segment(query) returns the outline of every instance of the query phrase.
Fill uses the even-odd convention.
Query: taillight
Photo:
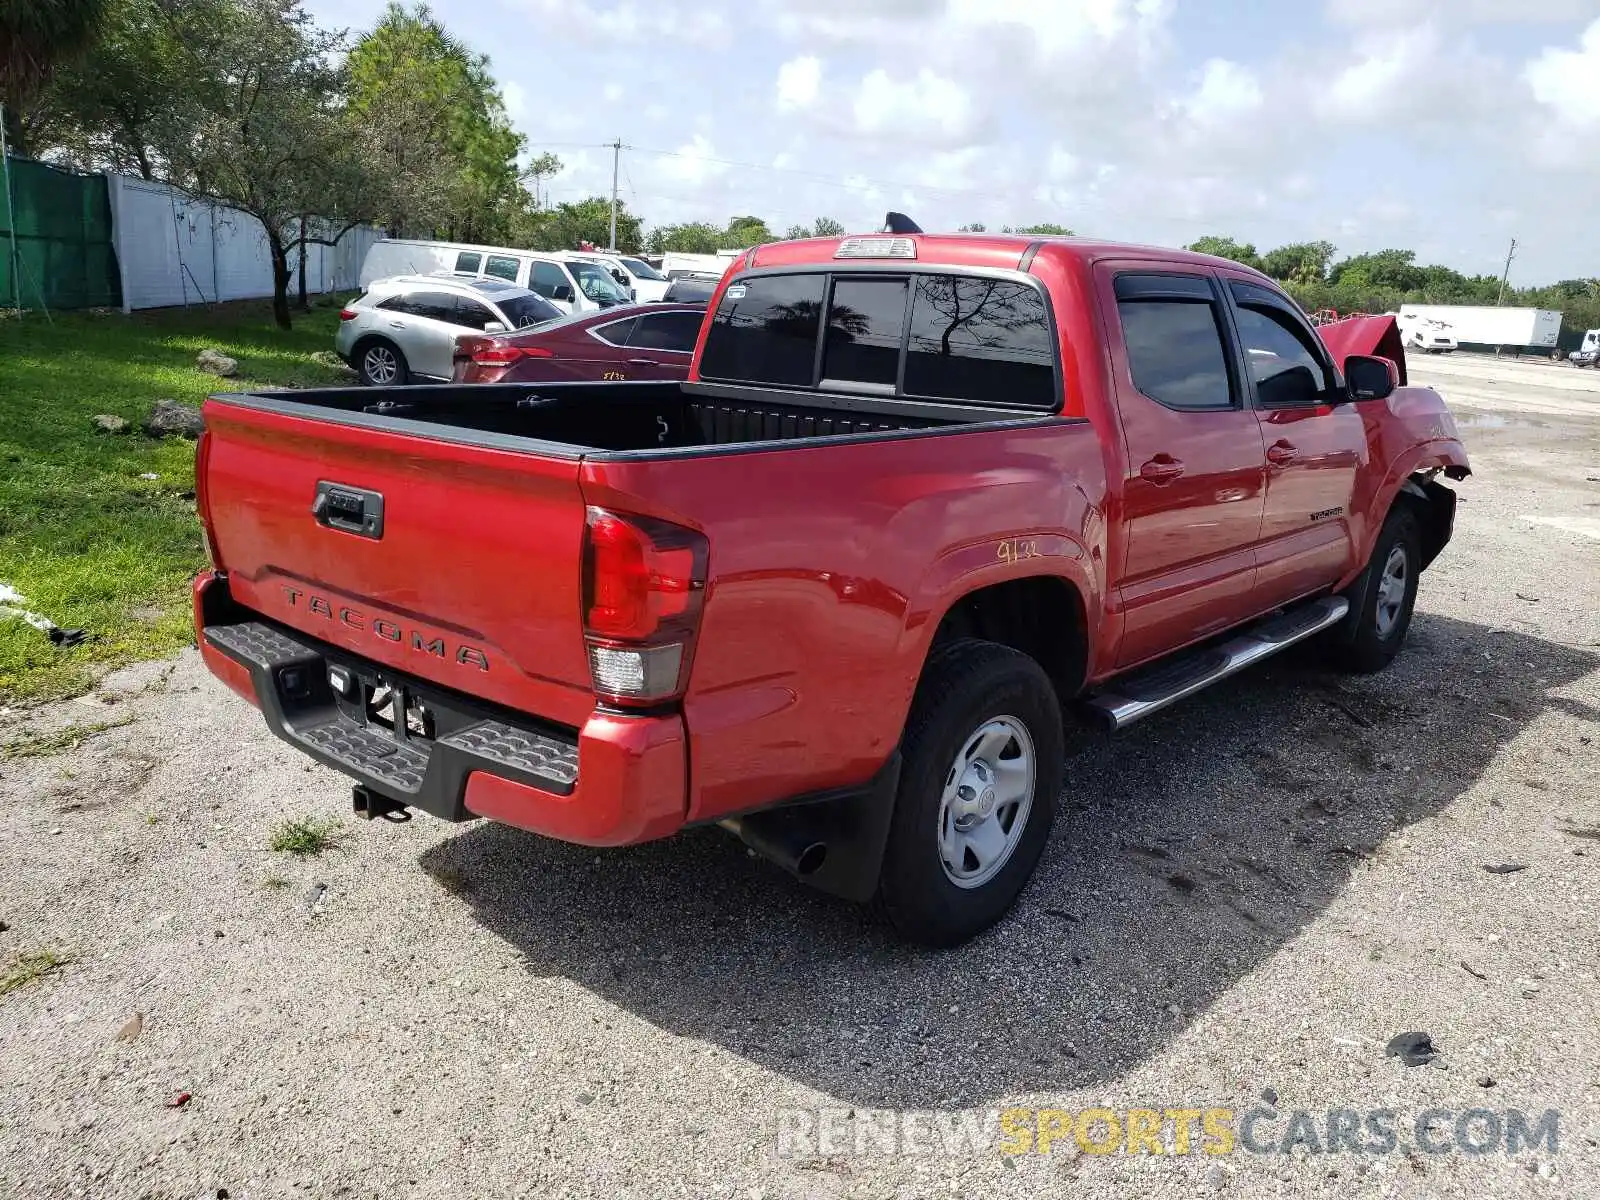
[[[203,545],[209,560],[215,568],[222,569],[223,565],[212,528],[209,504],[208,467],[213,435],[208,431],[202,431],[197,441],[195,464],[195,498]]]
[[[348,321],[354,319],[359,315],[356,309],[346,307],[341,310],[339,315],[340,321]]]
[[[583,622],[594,690],[601,697],[622,704],[653,704],[678,697],[685,688],[704,598],[709,543],[699,532],[651,518],[618,514],[590,506],[587,511],[583,579]]]
[[[553,351],[543,347],[522,347],[506,343],[486,342],[471,349],[471,360],[475,366],[496,367],[508,366],[523,358],[553,358]]]

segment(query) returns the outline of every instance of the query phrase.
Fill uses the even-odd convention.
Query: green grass
[[[331,819],[303,818],[287,821],[274,830],[269,843],[270,850],[300,857],[316,856],[337,846],[339,842],[340,821]]]
[[[0,743],[0,761],[54,755],[74,750],[90,737],[131,724],[135,718],[129,716],[117,720],[83,725],[73,724],[61,729],[38,735],[27,735]],[[73,772],[66,772],[65,778],[74,778]]]
[[[18,953],[0,975],[0,997],[60,970],[70,962],[69,958],[49,949]]]
[[[0,579],[27,597],[31,608],[67,628],[84,627],[93,639],[75,648],[58,649],[36,630],[17,620],[0,620],[0,704],[37,702],[84,692],[102,669],[172,652],[192,640],[186,585],[204,562],[192,501],[194,442],[178,439],[152,440],[137,430],[158,399],[199,403],[210,391],[327,384],[342,377],[312,356],[331,349],[338,308],[328,303],[296,318],[292,332],[275,329],[267,302],[247,302],[123,315],[55,314],[51,323],[40,313],[0,315]],[[239,360],[240,376],[223,382],[196,369],[195,356],[211,346]],[[123,417],[133,428],[120,436],[98,432],[90,422],[100,412]]]

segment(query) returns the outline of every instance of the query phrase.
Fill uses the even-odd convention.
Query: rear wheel
[[[357,372],[363,385],[370,386],[400,386],[406,383],[409,376],[408,365],[404,355],[396,345],[384,339],[373,339],[362,344],[356,355]]]
[[[1386,667],[1403,647],[1413,612],[1421,567],[1421,536],[1416,517],[1403,502],[1389,512],[1366,570],[1347,594],[1352,607],[1349,616],[1331,631],[1329,642],[1330,655],[1336,666],[1357,673],[1373,673]]]
[[[1033,872],[1046,843],[1063,774],[1063,727],[1056,692],[1041,667],[1031,658],[995,643],[964,639],[936,650],[919,685],[902,746],[903,765],[877,903],[900,934],[930,946],[956,946],[994,923],[1011,907]]]

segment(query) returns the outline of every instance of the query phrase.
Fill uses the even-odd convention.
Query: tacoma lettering
[[[413,651],[433,657],[453,661],[456,665],[488,672],[490,668],[487,652],[470,644],[450,645],[445,637],[416,630],[408,630],[384,618],[369,618],[361,611],[347,605],[335,606],[327,599],[284,584],[282,590],[289,606],[340,624],[354,631],[369,633],[388,642],[408,644]]]

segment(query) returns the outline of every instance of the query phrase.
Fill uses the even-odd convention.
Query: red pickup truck
[[[1075,710],[1119,728],[1313,635],[1336,661],[1358,672],[1383,668],[1405,639],[1420,574],[1451,537],[1455,495],[1437,479],[1470,473],[1452,418],[1436,392],[1405,386],[1404,353],[1387,319],[1317,332],[1276,284],[1245,266],[1189,253],[1080,240],[908,233],[767,244],[736,259],[709,306],[688,381],[362,388],[213,396],[198,454],[199,509],[213,565],[194,585],[199,646],[210,668],[305,753],[354,777],[357,813],[400,818],[409,807],[452,821],[482,817],[575,843],[618,847],[717,822],[800,878],[880,909],[911,940],[953,945],[996,921],[1018,897],[1043,850],[1063,781],[1064,715]]]

